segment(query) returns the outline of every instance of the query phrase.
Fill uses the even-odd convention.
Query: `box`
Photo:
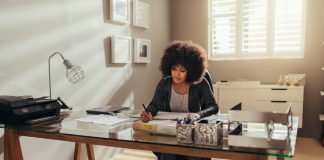
[[[223,123],[219,121],[211,122],[213,123],[208,123],[208,121],[201,121],[196,125],[195,130],[194,139],[196,144],[202,145],[206,145],[217,146],[219,141],[222,137],[222,131],[223,133],[222,125]]]
[[[178,142],[183,143],[193,143],[193,137],[195,125],[194,124],[178,123],[177,122],[176,133],[176,138]]]

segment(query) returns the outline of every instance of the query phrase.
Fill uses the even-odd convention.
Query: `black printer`
[[[30,96],[0,96],[0,124],[8,124],[12,125],[23,124],[30,124],[47,120],[59,119],[60,107],[61,109],[62,105],[61,103],[59,103],[57,99],[45,99],[44,97],[38,98],[34,98]]]

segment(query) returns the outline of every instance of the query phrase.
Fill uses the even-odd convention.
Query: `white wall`
[[[109,21],[109,0],[0,0],[0,95],[31,95],[35,97],[49,95],[48,84],[48,67],[47,61],[49,56],[57,50],[73,63],[82,66],[87,77],[80,83],[73,85],[68,82],[65,77],[65,69],[59,56],[52,58],[52,97],[61,97],[76,110],[91,108],[101,105],[124,105],[136,109],[143,103],[149,103],[160,76],[158,69],[159,60],[164,48],[169,43],[169,0],[156,0],[152,1],[146,0],[151,6],[151,29],[141,29],[128,24],[120,24]],[[132,63],[123,65],[112,64],[110,58],[110,35],[118,35],[145,38],[152,40],[152,59],[150,64],[136,64]],[[74,143],[27,138],[21,138],[22,148],[25,159],[39,160],[48,159],[72,159]],[[109,157],[121,150],[95,146],[96,159],[102,159]],[[1,145],[0,149],[1,159],[3,154],[3,139],[0,138]],[[4,133],[1,129],[0,136]]]

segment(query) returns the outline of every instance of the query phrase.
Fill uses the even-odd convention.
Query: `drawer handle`
[[[271,88],[271,90],[289,90],[286,88]]]
[[[271,103],[287,103],[287,101],[271,101]]]

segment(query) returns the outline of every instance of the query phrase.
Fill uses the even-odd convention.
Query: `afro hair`
[[[183,66],[187,71],[187,73],[186,82],[191,83],[196,82],[201,80],[207,67],[207,55],[205,50],[200,46],[190,41],[181,41],[177,40],[170,43],[168,47],[165,50],[163,55],[161,59],[160,68],[161,71],[164,77],[165,76],[171,75],[171,69],[176,66],[179,65]]]

